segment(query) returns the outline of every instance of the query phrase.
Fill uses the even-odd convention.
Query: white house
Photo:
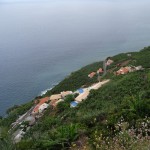
[[[55,95],[51,95],[50,98],[51,102],[53,100],[58,100],[62,98],[61,94],[53,94]]]
[[[38,110],[40,114],[41,112],[42,114],[43,110],[48,109],[46,108],[50,105],[46,103],[44,103],[38,107],[40,108]]]
[[[143,70],[143,67],[142,66],[139,66],[135,67],[136,71]]]
[[[22,138],[25,133],[23,130],[20,130],[16,136],[14,138],[14,142],[16,143],[20,142]]]
[[[30,123],[29,124],[30,126],[34,125],[36,120],[35,121],[35,117],[31,115],[32,116],[29,116],[24,120]]]
[[[114,61],[110,59],[108,59],[106,63],[107,66],[111,65]]]
[[[78,94],[80,95],[75,98],[75,101],[80,102],[86,99],[87,99],[88,96],[90,92],[87,90],[86,91],[80,94]]]

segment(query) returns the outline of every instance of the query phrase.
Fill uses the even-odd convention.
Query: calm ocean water
[[[4,115],[6,110],[7,109],[15,104],[21,104],[29,101],[36,96],[40,94],[44,90],[51,87],[62,79],[71,72],[78,69],[83,66],[92,62],[102,60],[106,57],[112,55],[122,52],[133,51],[138,50],[146,46],[150,45],[150,0],[91,0],[29,0],[0,0],[0,115]]]

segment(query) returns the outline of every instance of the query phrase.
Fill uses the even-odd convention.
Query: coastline
[[[41,93],[37,96],[42,96],[46,94],[47,92],[51,90],[57,85],[62,81],[55,83],[53,83],[51,87],[44,90],[40,92]]]
[[[45,90],[40,90],[42,91],[38,92],[40,94],[37,94],[33,97],[27,100],[27,99],[22,102],[18,104],[19,103],[13,103],[15,104],[11,106],[6,109],[5,110],[3,114],[1,115],[0,116],[3,116],[4,117],[8,115],[6,113],[7,109],[11,108],[16,105],[20,106],[30,102],[36,98],[36,97],[40,96],[44,96],[47,92],[51,92],[51,90],[53,90],[58,84],[62,82],[66,79],[71,75],[76,72],[80,71],[81,69],[93,64],[101,62],[105,62],[101,60],[98,61],[95,61],[86,65],[84,65],[80,67],[78,68],[80,69],[76,69],[65,76],[60,80],[58,80],[58,81],[51,84],[51,87],[46,88]],[[109,56],[108,54],[107,56]]]

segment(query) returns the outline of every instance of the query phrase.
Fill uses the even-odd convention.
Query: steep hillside
[[[34,149],[39,150],[57,150],[61,149],[86,150],[106,150],[110,149],[118,150],[129,149],[133,150],[142,149],[149,149],[150,145],[150,130],[149,132],[150,124],[150,80],[150,46],[138,52],[133,52],[120,54],[110,58],[115,62],[107,68],[107,75],[101,79],[111,79],[110,82],[104,85],[99,90],[91,90],[90,94],[86,100],[78,104],[78,106],[74,108],[70,108],[70,102],[74,100],[74,95],[69,95],[64,102],[59,103],[57,107],[53,109],[50,107],[31,129],[27,131],[21,142],[11,145],[11,142],[4,132],[0,143],[3,149],[7,147],[6,146],[9,142],[9,149],[28,150]],[[103,65],[103,62],[97,62],[82,68],[78,72],[74,72],[50,91],[43,96],[49,96],[54,93],[56,94],[65,90],[70,90],[74,91],[83,86],[85,87],[97,82],[97,76],[91,79],[87,77],[89,73],[95,71]],[[137,71],[122,75],[115,75],[114,72],[120,69],[121,66],[134,66],[143,65],[144,70]],[[1,129],[6,123],[6,119],[1,119]]]

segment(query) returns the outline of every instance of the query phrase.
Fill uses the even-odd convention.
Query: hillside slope
[[[111,78],[111,81],[100,88],[100,89],[91,91],[87,99],[74,108],[70,108],[70,102],[74,100],[74,96],[70,95],[66,97],[65,102],[59,103],[55,109],[49,108],[33,127],[28,131],[22,141],[16,144],[12,144],[8,149],[15,149],[24,150],[28,149],[45,150],[43,149],[52,150],[66,149],[95,150],[113,149],[117,150],[128,149],[134,150],[141,149],[149,149],[150,147],[150,107],[150,46],[138,52],[130,52],[128,56],[126,52],[112,57],[110,58],[115,62],[107,68],[107,75],[103,79]],[[102,62],[97,62],[82,68],[78,71],[74,72],[50,91],[46,93],[43,97],[66,90],[71,90],[73,91],[83,86],[87,86],[97,82],[97,76],[91,79],[89,79],[87,75],[91,72],[96,70],[102,66]],[[130,66],[134,66],[143,65],[144,70],[133,72],[123,75],[116,76],[114,72],[118,70],[121,66]],[[12,142],[7,140],[4,134],[1,143],[3,150],[6,144]],[[1,124],[2,128],[6,124],[6,119],[2,119]]]

